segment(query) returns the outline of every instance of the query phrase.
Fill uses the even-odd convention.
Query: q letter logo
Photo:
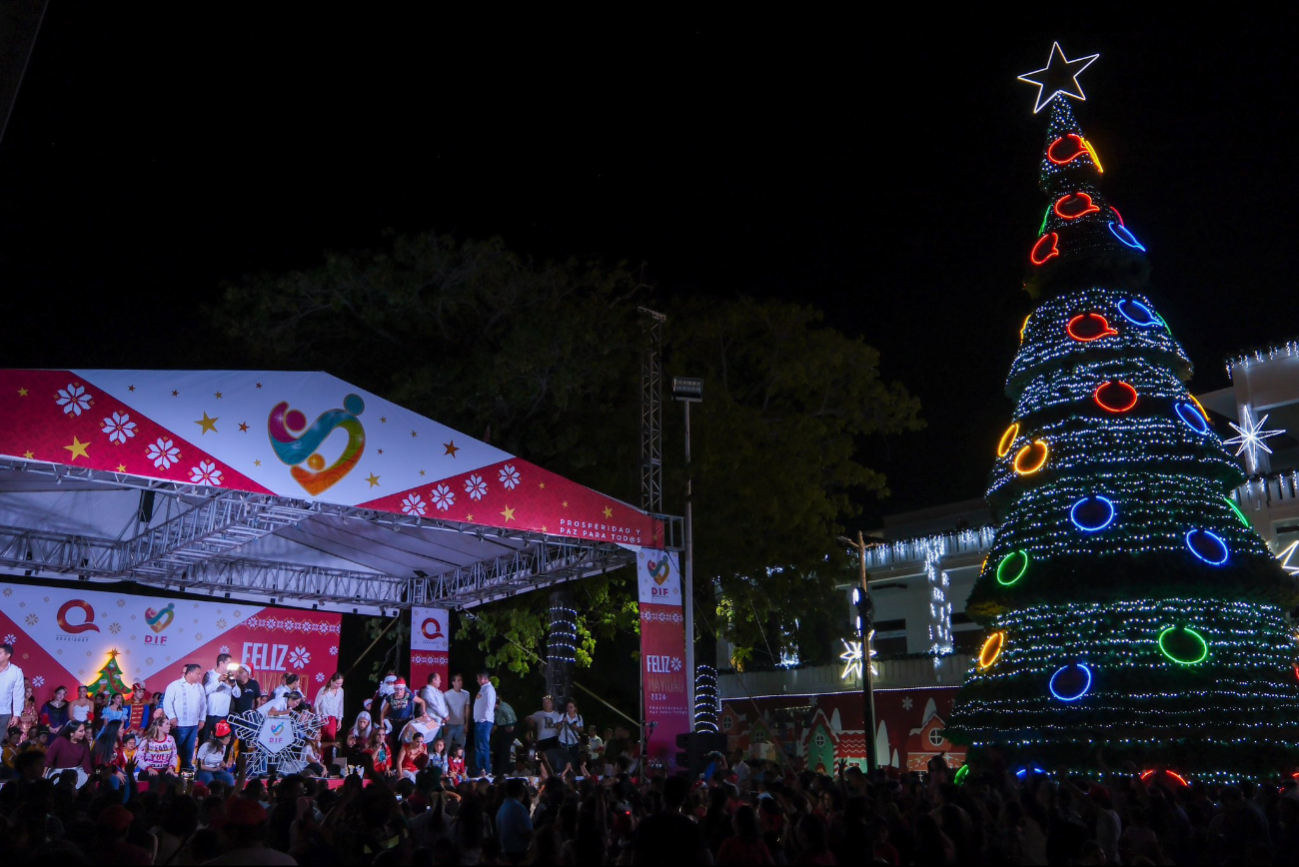
[[[57,614],[57,622],[62,630],[72,634],[76,634],[88,631],[99,631],[99,627],[94,624],[94,611],[91,605],[83,600],[75,599],[66,602],[61,606]],[[74,624],[69,622],[67,618],[68,613],[74,609],[79,609],[84,613],[81,622]]]
[[[426,639],[433,640],[444,637],[440,627],[439,621],[435,618],[427,618],[421,626],[421,632]]]

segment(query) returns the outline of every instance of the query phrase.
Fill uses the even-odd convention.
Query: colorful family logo
[[[281,401],[272,408],[268,421],[268,431],[273,451],[283,463],[290,466],[290,473],[300,486],[313,496],[320,494],[344,478],[359,462],[365,446],[365,431],[358,417],[365,410],[361,396],[350,394],[343,400],[343,408],[325,411],[308,427],[306,415],[299,410],[290,410],[288,401]],[[339,458],[327,467],[325,459],[317,450],[328,436],[338,428],[344,429],[348,436],[347,444]]]
[[[57,623],[63,631],[74,634],[90,631],[99,631],[99,627],[94,622],[95,614],[93,608],[88,602],[78,599],[73,599],[64,603],[57,612]],[[80,622],[74,624],[69,622],[67,615],[74,609],[80,609],[83,615]]]
[[[270,736],[278,736],[283,732],[285,727],[284,723],[277,723],[272,726],[270,732]]]
[[[665,554],[664,557],[658,561],[652,560],[647,560],[646,565],[649,576],[660,586],[670,577],[670,565],[668,557]]]
[[[160,611],[150,608],[145,611],[145,620],[155,633],[160,633],[167,628],[174,619],[174,603],[170,603]]]
[[[435,618],[428,618],[423,623],[421,627],[421,632],[426,639],[433,640],[444,637],[439,621]]]

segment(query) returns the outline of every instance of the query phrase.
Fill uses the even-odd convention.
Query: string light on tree
[[[1258,472],[1259,461],[1258,450],[1272,455],[1272,451],[1263,440],[1286,433],[1283,429],[1268,430],[1264,429],[1269,415],[1265,413],[1258,421],[1253,420],[1251,407],[1247,404],[1242,407],[1242,426],[1230,421],[1230,426],[1237,431],[1238,436],[1223,441],[1223,445],[1238,445],[1235,456],[1245,453],[1247,466],[1250,473]]]

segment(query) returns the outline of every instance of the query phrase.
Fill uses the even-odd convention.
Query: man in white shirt
[[[474,701],[473,710],[475,765],[479,776],[491,775],[491,766],[490,737],[495,718],[496,704],[496,691],[487,672],[483,669],[478,675],[479,691]]]
[[[443,735],[448,755],[452,755],[456,746],[465,746],[466,742],[465,727],[469,713],[470,694],[463,689],[463,680],[461,674],[454,674],[452,678],[452,688],[443,694],[448,707],[448,712]]]
[[[171,724],[171,733],[175,740],[182,770],[193,770],[193,757],[199,731],[204,727],[206,721],[207,699],[206,691],[200,682],[202,673],[200,664],[190,663],[185,665],[183,677],[169,684],[164,694],[163,709]]]
[[[434,730],[430,736],[425,738],[425,742],[431,745],[441,733],[442,726],[446,725],[449,714],[449,707],[441,688],[441,678],[440,673],[434,672],[428,676],[427,684],[420,692],[427,714],[434,719]]]
[[[224,721],[230,715],[232,700],[240,693],[228,668],[230,653],[219,653],[214,668],[204,674],[203,684],[207,699],[206,731],[213,732],[217,722]]]
[[[5,643],[0,645],[0,733],[8,732],[10,720],[22,714],[25,694],[24,676],[21,669],[10,661],[13,653],[12,645]]]

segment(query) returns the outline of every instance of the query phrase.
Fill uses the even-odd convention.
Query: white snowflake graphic
[[[221,485],[222,470],[217,469],[214,461],[207,461],[201,460],[198,466],[191,468],[191,482],[213,486],[217,486]]]
[[[430,491],[430,499],[435,506],[440,510],[445,511],[454,504],[455,493],[445,484],[440,484]]]
[[[913,707],[914,703],[913,699],[909,696],[905,696],[902,700],[901,703],[904,710],[909,710]]]
[[[220,630],[225,630],[227,626],[227,622],[224,618],[220,618],[215,623],[216,627]],[[226,651],[220,651],[223,652],[228,652]]]
[[[4,643],[11,645],[13,645],[17,640],[16,636],[11,633],[5,635],[4,639]]]
[[[125,443],[128,438],[133,438],[136,434],[136,423],[130,420],[129,413],[113,412],[111,416],[104,418],[102,430],[114,444],[119,445]]]
[[[465,482],[465,490],[472,500],[481,500],[483,496],[487,493],[487,485],[480,475],[476,474],[471,474]]]
[[[674,671],[681,671],[683,666],[682,660],[677,657],[672,657],[671,662],[671,669]]]
[[[5,587],[3,593],[4,596],[9,597],[13,594],[12,588]]]
[[[93,402],[93,398],[80,383],[71,383],[64,389],[58,389],[57,394],[56,404],[63,407],[64,414],[79,416],[84,411],[89,409]]]
[[[511,490],[515,489],[520,481],[520,474],[511,464],[505,464],[499,472],[499,479],[506,489]]]
[[[32,685],[37,688],[43,687],[45,683],[45,678],[41,675],[36,675],[32,680]]]
[[[289,660],[295,669],[303,669],[310,661],[310,654],[305,647],[298,646],[289,655]]]
[[[402,501],[402,511],[408,515],[425,516],[427,505],[418,493],[412,493]]]
[[[25,620],[28,625],[36,625],[39,621],[39,617],[36,613],[31,613],[26,616]]]
[[[323,672],[318,672],[315,676],[315,681],[318,683],[323,683],[325,679],[325,676]]]
[[[329,648],[329,654],[332,656],[338,656],[338,647],[335,645],[331,645]]]
[[[218,652],[220,654],[228,654],[230,651],[228,645],[223,645],[219,647]],[[225,628],[219,624],[218,624],[218,628]]]
[[[147,458],[153,461],[155,467],[162,469],[167,469],[174,463],[178,462],[180,457],[180,451],[174,444],[172,440],[160,437],[156,442],[149,445],[146,454]]]
[[[117,622],[114,622],[109,625],[109,629],[110,633],[115,635],[119,633],[121,629],[121,624]]]

